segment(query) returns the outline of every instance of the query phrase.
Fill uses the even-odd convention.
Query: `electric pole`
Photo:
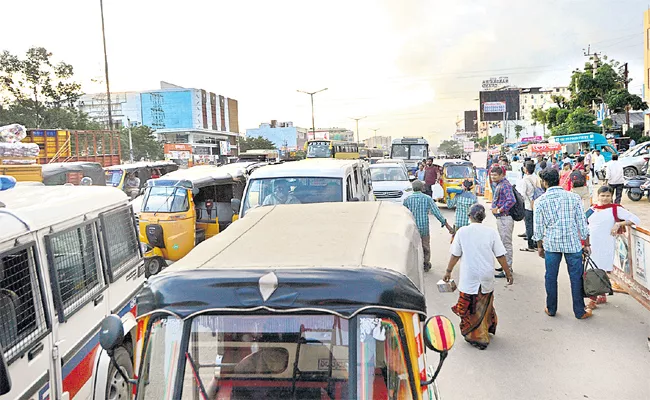
[[[371,128],[372,131],[374,131],[374,144],[375,146],[373,147],[378,147],[377,144],[377,134],[376,132],[381,128],[377,128],[375,129]]]
[[[109,76],[107,56],[107,52],[105,34],[104,14],[103,7],[103,0],[100,0],[100,8],[101,18],[102,34],[104,55],[105,67],[106,89],[107,93],[108,121],[108,126],[109,130],[113,130],[113,125],[111,103],[111,98],[109,80]]]
[[[628,67],[628,63],[624,63],[624,81],[626,92],[628,89],[629,80],[628,78],[629,74]],[[630,106],[629,104],[626,104],[625,108],[626,116],[626,127],[627,125],[626,132],[623,134],[627,133],[627,130],[629,130],[630,120],[629,114]]]
[[[595,78],[596,72],[599,66],[600,62],[600,53],[597,52],[591,53],[590,45],[588,45],[587,51],[583,51],[584,56],[588,57],[592,62],[592,77]],[[605,135],[605,126],[604,122],[605,118],[605,106],[606,105],[602,104],[603,112],[601,124],[602,130],[602,134]],[[595,101],[596,100],[592,100],[592,110],[597,113]],[[576,89],[577,87],[577,81],[576,83]]]
[[[360,143],[359,134],[359,120],[366,118],[368,116],[364,116],[364,117],[353,118],[349,118],[356,121],[356,129],[357,143]]]
[[[308,92],[300,90],[297,90],[298,92],[303,93],[310,95],[311,101],[312,125],[312,139],[316,139],[315,136],[315,128],[314,107],[314,102],[313,98],[314,94],[316,94],[329,89],[325,88],[314,92]]]

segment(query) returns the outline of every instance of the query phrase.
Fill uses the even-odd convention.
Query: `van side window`
[[[37,272],[34,245],[15,250],[10,250],[0,255],[0,342],[6,359],[10,363],[37,340],[47,331],[46,320]]]
[[[136,236],[131,208],[127,207],[119,210],[106,213],[100,215],[100,219],[102,228],[107,268],[111,282],[113,282],[126,272],[133,264],[139,260],[140,256],[138,245],[138,237]]]
[[[354,196],[353,188],[352,184],[352,180],[351,176],[348,175],[346,182],[347,200],[347,201],[351,201]]]
[[[359,171],[357,167],[354,167],[353,169],[353,173],[354,177],[355,185],[358,189],[359,185]]]
[[[97,258],[93,227],[92,222],[83,226],[51,235],[46,236],[46,247],[50,264],[53,288],[55,295],[59,321],[64,322],[65,318],[82,306],[103,288],[101,276],[98,272],[99,263]]]

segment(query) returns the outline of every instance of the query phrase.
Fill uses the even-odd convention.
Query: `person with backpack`
[[[510,212],[517,203],[517,194],[509,181],[505,178],[505,171],[502,166],[494,165],[490,171],[490,178],[494,185],[494,191],[491,212],[496,217],[497,223],[497,228],[502,242],[506,249],[506,259],[509,269],[513,271],[513,252],[512,235],[515,221],[511,215]],[[498,268],[495,278],[505,278],[506,275],[502,268]]]
[[[577,162],[572,171],[570,175],[571,187],[571,191],[581,197],[584,211],[588,210],[591,205],[591,195],[586,179],[586,172],[584,164],[584,157],[580,156],[577,158]]]

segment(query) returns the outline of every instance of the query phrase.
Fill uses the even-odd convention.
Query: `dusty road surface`
[[[573,400],[582,399],[650,399],[650,354],[648,343],[650,332],[650,312],[628,295],[615,294],[606,305],[600,306],[589,320],[576,320],[572,313],[569,281],[565,264],[561,265],[558,289],[559,303],[557,315],[552,319],[545,314],[544,263],[536,254],[518,251],[524,244],[524,240],[516,237],[514,258],[515,284],[507,287],[504,280],[498,280],[495,291],[495,306],[499,319],[497,332],[487,350],[480,351],[465,342],[458,328],[459,318],[449,309],[457,300],[457,293],[439,293],[435,285],[442,276],[447,265],[450,236],[434,219],[431,224],[432,270],[426,274],[428,314],[446,314],[457,328],[457,339],[438,380],[444,400],[491,399],[569,399]],[[514,234],[524,233],[524,222],[517,222]],[[453,221],[453,211],[441,207],[444,216]],[[484,223],[494,228],[496,220],[489,214]],[[430,363],[435,364],[437,357],[430,354]],[[458,264],[453,275],[458,280]],[[643,218],[650,223],[650,215]],[[645,199],[642,205],[650,207]]]

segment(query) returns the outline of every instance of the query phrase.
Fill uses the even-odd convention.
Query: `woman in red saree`
[[[494,258],[496,257],[504,271],[509,285],[513,283],[513,277],[505,257],[506,251],[496,230],[481,224],[485,217],[485,208],[479,204],[475,204],[469,210],[470,225],[460,228],[456,234],[450,250],[451,255],[448,267],[442,280],[449,281],[454,267],[461,260],[458,288],[460,292],[457,304],[451,310],[461,318],[460,328],[465,340],[474,346],[482,350],[488,347],[490,340],[489,334],[495,334],[498,320],[494,307]]]

